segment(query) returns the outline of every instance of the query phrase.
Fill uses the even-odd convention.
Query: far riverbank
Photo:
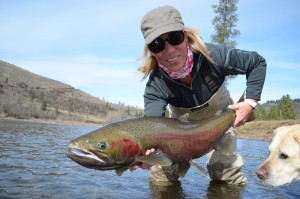
[[[71,121],[67,120],[57,120],[39,119],[34,118],[26,119],[18,119],[10,117],[0,117],[0,120],[21,121],[37,123],[51,124],[64,125],[88,126],[102,126],[101,124],[86,122]]]
[[[281,126],[287,126],[295,124],[300,124],[300,120],[296,120],[275,120],[261,121],[257,120],[250,122],[244,123],[246,124],[238,128],[238,137],[241,138],[251,139],[266,140],[271,140],[273,136],[273,131],[277,128]]]

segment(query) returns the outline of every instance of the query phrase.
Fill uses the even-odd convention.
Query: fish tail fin
[[[256,118],[254,111],[252,111],[251,114],[246,122],[249,122],[255,120]],[[247,91],[244,91],[242,95],[238,101],[237,103],[242,102],[245,100],[245,92]]]
[[[242,102],[245,100],[245,90],[239,99],[237,103]]]
[[[254,111],[253,110],[247,121],[245,122],[250,122],[255,120],[256,118]]]

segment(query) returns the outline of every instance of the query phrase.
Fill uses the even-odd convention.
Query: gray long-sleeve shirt
[[[215,63],[210,63],[202,54],[194,54],[194,63],[192,71],[192,82],[190,87],[185,85],[174,79],[172,79],[162,70],[157,65],[151,73],[147,82],[144,95],[144,115],[159,117],[164,116],[166,107],[169,103],[173,106],[185,108],[191,108],[206,103],[211,98],[213,94],[209,86],[205,80],[206,77],[203,71],[207,71],[213,78],[216,83],[217,87],[220,87],[224,81],[226,76],[243,74],[246,75],[246,98],[250,98],[259,101],[263,87],[266,74],[266,67],[267,65],[265,59],[256,52],[246,51],[213,44],[206,44],[207,49],[212,52],[210,53]]]

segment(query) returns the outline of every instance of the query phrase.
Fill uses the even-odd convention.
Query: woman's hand
[[[146,163],[139,163],[141,164],[136,164],[131,166],[130,169],[130,171],[133,171],[139,168],[144,169],[148,169],[153,165],[150,165]],[[148,150],[147,150],[145,154],[145,156],[149,155],[149,154],[154,152],[156,150],[153,148]]]
[[[233,104],[228,106],[228,108],[233,110],[236,111],[236,118],[234,122],[233,127],[238,127],[244,124],[249,118],[253,110],[253,107],[247,103],[243,102],[238,102],[240,103]]]

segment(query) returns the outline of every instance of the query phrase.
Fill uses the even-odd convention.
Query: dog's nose
[[[261,168],[257,170],[256,173],[257,177],[262,180],[266,179],[268,174],[268,172],[264,169]]]

